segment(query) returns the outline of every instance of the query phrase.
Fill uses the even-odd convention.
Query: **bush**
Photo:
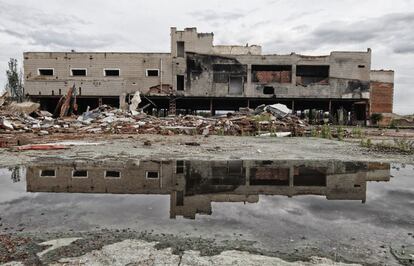
[[[376,125],[383,119],[383,114],[381,113],[373,113],[370,118],[373,124]]]

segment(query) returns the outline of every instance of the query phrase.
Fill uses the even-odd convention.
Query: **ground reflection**
[[[181,216],[185,218],[195,219],[197,214],[212,214],[212,202],[236,202],[255,203],[259,201],[259,195],[282,195],[290,197],[301,195],[319,195],[324,196],[329,200],[358,200],[364,203],[366,199],[366,189],[368,181],[390,181],[390,165],[386,163],[327,161],[279,160],[260,160],[199,161],[189,160],[150,160],[146,161],[130,160],[124,162],[112,161],[37,161],[26,169],[27,192],[97,193],[128,194],[159,194],[170,195],[170,218]]]

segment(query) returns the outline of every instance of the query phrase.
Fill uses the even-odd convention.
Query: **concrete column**
[[[292,67],[292,72],[291,81],[292,85],[296,86],[296,64],[293,64]]]
[[[99,107],[102,106],[102,99],[100,96],[98,99],[98,105]]]
[[[119,97],[119,107],[122,111],[126,111],[127,110],[127,106],[128,106],[126,102],[126,93],[122,93]]]
[[[247,67],[247,83],[246,90],[244,94],[246,96],[252,95],[252,89],[253,91],[251,81],[252,80],[251,73],[251,64],[248,64]]]
[[[293,115],[295,112],[295,103],[293,99],[292,101],[292,105],[291,103],[292,109],[291,107],[292,111]]]

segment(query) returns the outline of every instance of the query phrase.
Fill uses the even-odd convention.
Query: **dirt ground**
[[[31,143],[65,143],[71,145],[67,150],[41,151],[15,151],[11,149],[0,149],[0,166],[12,166],[20,164],[25,164],[39,157],[59,157],[71,159],[80,159],[84,158],[91,159],[123,158],[146,159],[169,159],[174,158],[202,160],[250,159],[254,160],[289,159],[321,159],[371,161],[407,163],[414,163],[414,156],[410,155],[395,153],[373,152],[366,148],[360,147],[358,139],[346,139],[345,141],[331,140],[319,138],[292,137],[277,138],[273,137],[211,136],[206,137],[182,135],[171,136],[153,135],[68,135],[57,134],[46,136],[24,135],[25,140]],[[392,140],[394,136],[390,137],[385,135],[374,134],[371,138],[375,141]]]

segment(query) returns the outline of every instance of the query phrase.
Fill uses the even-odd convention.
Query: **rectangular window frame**
[[[89,173],[88,170],[84,170],[84,169],[79,170],[73,169],[72,172],[72,178],[75,179],[86,179],[89,177]],[[86,176],[74,176],[74,172],[75,172],[77,171],[86,171]]]
[[[55,76],[55,72],[54,68],[37,68],[37,72],[38,76]],[[52,70],[52,75],[44,75],[39,72],[42,70]]]
[[[39,172],[39,177],[42,178],[56,178],[56,169],[40,169]],[[42,172],[45,171],[50,171],[48,170],[52,170],[54,171],[54,175],[52,176],[46,176],[42,175]]]
[[[117,170],[105,170],[104,174],[104,178],[107,179],[121,179],[122,177],[122,172]],[[107,172],[119,172],[119,177],[115,177],[107,176]]]
[[[160,70],[158,69],[146,69],[146,70],[145,74],[146,72],[146,77],[159,77],[160,75]],[[151,71],[157,71],[157,75],[156,76],[154,75],[149,75],[148,72]]]
[[[70,76],[73,77],[81,77],[88,76],[88,69],[86,68],[70,68]],[[85,75],[73,75],[73,70],[85,70]]]
[[[145,175],[146,179],[154,180],[158,180],[160,177],[160,171],[156,170],[158,171],[146,171]],[[155,173],[155,172],[157,173],[157,177],[148,177],[148,174],[151,173]]]
[[[103,72],[104,77],[120,77],[121,75],[121,73],[120,68],[105,68],[104,67]],[[119,74],[117,76],[107,75],[106,76],[106,71],[118,71]]]

